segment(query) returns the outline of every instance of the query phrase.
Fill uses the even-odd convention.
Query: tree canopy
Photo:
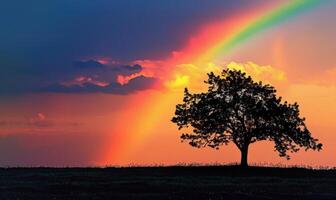
[[[208,74],[208,80],[204,82],[208,85],[208,92],[191,94],[186,87],[184,94],[183,103],[176,105],[175,115],[172,119],[172,122],[176,123],[179,129],[189,130],[188,133],[183,133],[180,138],[184,141],[188,141],[191,146],[200,148],[207,146],[218,149],[221,145],[233,142],[241,152],[241,166],[247,166],[247,157],[249,145],[257,141],[264,140],[273,141],[275,150],[283,157],[290,158],[287,152],[297,152],[300,148],[318,150],[322,149],[322,144],[312,137],[305,123],[305,118],[300,116],[299,105],[296,103],[291,104],[277,97],[275,88],[271,85],[260,82],[255,82],[251,77],[240,71],[225,69],[220,75],[216,75],[212,72]]]

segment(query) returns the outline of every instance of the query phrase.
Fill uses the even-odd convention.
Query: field
[[[223,199],[237,199],[241,200],[254,199],[305,199],[318,200],[328,199],[332,200],[336,199],[336,170],[316,170],[300,168],[277,168],[253,167],[246,170],[235,166],[205,166],[201,167],[140,167],[118,168],[4,168],[0,169],[0,200],[11,199],[111,199]]]

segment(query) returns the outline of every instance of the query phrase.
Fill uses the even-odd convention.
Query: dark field
[[[244,170],[234,166],[218,166],[214,167],[150,167],[120,168],[20,168],[0,169],[0,200],[11,199],[12,200],[21,199],[237,199],[241,200],[252,199],[302,199],[321,200],[325,199],[336,200],[336,170],[315,170],[295,168],[270,168],[254,167],[247,170]]]

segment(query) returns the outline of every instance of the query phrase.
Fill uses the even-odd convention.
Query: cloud
[[[104,66],[103,64],[98,61],[94,60],[90,59],[92,60],[84,61],[75,61],[73,62],[73,66],[80,69],[84,69],[93,68],[93,69],[98,68],[103,68]]]
[[[96,60],[91,59],[84,61],[77,61],[73,63],[74,70],[70,73],[71,78],[67,80],[61,80],[53,83],[41,89],[40,92],[70,93],[96,93],[119,94],[127,94],[138,91],[148,89],[156,82],[156,79],[152,77],[147,77],[143,71],[143,67],[141,65],[134,63],[130,65],[120,65],[119,63],[106,61],[105,64],[101,63]]]
[[[63,84],[58,83],[54,84],[42,89],[41,92],[64,93],[98,93],[115,94],[119,94],[123,95],[131,93],[138,91],[149,89],[157,82],[157,79],[155,78],[150,77],[146,77],[142,75],[136,77],[129,80],[126,84],[122,84],[117,82],[112,82],[106,85],[100,85],[93,82],[86,82],[82,84],[65,85]]]
[[[32,81],[28,81],[26,85],[21,82],[20,87],[10,86],[0,86],[0,95],[13,94],[42,93],[93,93],[122,94],[127,94],[141,90],[150,89],[156,80],[149,71],[151,70],[146,70],[140,65],[130,61],[131,64],[123,64],[109,60],[100,61],[93,59],[86,60],[74,61],[69,69],[65,70],[61,73],[52,75],[53,74],[48,74]]]
[[[75,74],[83,74],[81,75],[88,74],[90,75],[95,74],[102,75],[106,74],[115,78],[116,74],[127,75],[138,73],[143,70],[142,66],[136,63],[127,64],[123,64],[118,62],[112,61],[108,61],[106,60],[102,61],[98,59],[96,60],[94,59],[75,61],[73,61],[72,68],[68,71]]]
[[[115,62],[106,62],[103,64],[98,61],[94,60],[89,60],[85,61],[77,61],[74,66],[75,70],[72,76],[76,76],[69,80],[59,81],[48,86],[43,88],[41,92],[70,93],[96,93],[119,94],[127,94],[138,91],[149,89],[156,82],[156,78],[147,76],[143,69],[141,65],[134,63],[130,65],[116,65]]]
[[[228,69],[233,69],[242,71],[251,76],[256,80],[259,81],[263,81],[269,83],[274,83],[284,81],[286,81],[286,77],[285,72],[284,72],[269,65],[259,65],[253,62],[241,63],[234,62],[230,62],[227,66]]]
[[[169,88],[173,90],[175,89],[184,88],[189,84],[189,81],[190,77],[186,75],[175,74],[175,79],[171,80],[166,82],[165,85]]]
[[[155,78],[150,77],[146,77],[142,75],[139,76],[134,78],[130,80],[129,81],[126,85],[122,86],[125,88],[124,91],[132,92],[141,90],[145,90],[152,87],[158,80]]]
[[[253,79],[257,81],[261,81],[266,83],[281,87],[288,83],[287,78],[285,72],[270,65],[259,65],[253,62],[242,63],[234,62],[230,62],[225,65],[219,65],[211,62],[198,64],[186,63],[177,65],[173,72],[164,80],[164,84],[168,89],[175,90],[181,90],[187,87],[193,90],[202,90],[207,88],[203,81],[207,79],[207,73],[212,72],[216,74],[220,74],[225,68],[232,69],[240,70],[253,77]]]

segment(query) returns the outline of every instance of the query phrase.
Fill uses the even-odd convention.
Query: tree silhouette
[[[231,141],[236,145],[241,152],[241,166],[248,167],[247,159],[249,145],[257,141],[264,140],[273,141],[275,150],[279,152],[279,156],[283,157],[290,158],[287,152],[297,152],[302,146],[306,150],[310,149],[317,150],[321,150],[322,144],[317,142],[318,140],[313,138],[305,123],[305,118],[300,117],[299,108],[297,103],[291,104],[282,101],[281,97],[276,97],[276,90],[270,85],[253,81],[251,77],[240,71],[232,70],[224,70],[221,75],[216,75],[212,72],[208,74],[208,80],[204,82],[208,85],[208,91],[204,93],[191,94],[186,87],[184,94],[183,103],[176,106],[175,116],[171,120],[178,125],[179,130],[184,128],[192,133],[185,133],[181,135],[182,141],[187,140],[191,146],[199,148],[208,146],[217,149],[223,144],[227,145]]]

